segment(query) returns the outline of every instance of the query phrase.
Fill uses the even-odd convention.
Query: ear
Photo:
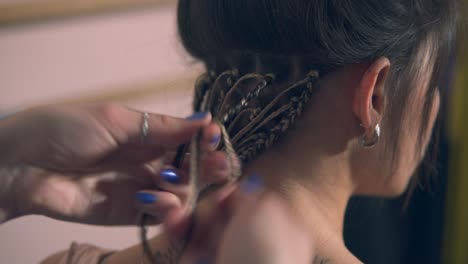
[[[384,90],[386,81],[390,68],[390,61],[384,57],[380,57],[372,62],[367,68],[367,69],[363,74],[354,92],[353,105],[353,112],[361,123],[361,125],[366,131],[366,133],[373,130],[375,126],[381,122],[385,103]]]

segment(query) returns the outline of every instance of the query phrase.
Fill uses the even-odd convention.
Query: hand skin
[[[203,147],[208,150],[203,160],[204,166],[208,169],[203,180],[208,182],[221,181],[226,174],[226,156],[213,148],[213,137],[219,134],[219,128],[211,123],[211,115],[199,115],[197,119],[188,120],[161,115],[149,114],[149,133],[142,144],[141,139],[142,113],[114,104],[99,104],[83,106],[47,106],[21,112],[0,121],[0,223],[25,215],[38,214],[61,220],[100,225],[132,225],[137,223],[142,205],[135,202],[135,194],[140,191],[148,191],[158,195],[158,202],[153,205],[145,205],[144,208],[155,217],[154,222],[159,223],[171,208],[183,207],[188,191],[188,176],[182,172],[177,185],[163,180],[159,173],[160,169],[169,168],[177,148],[181,144],[188,143],[198,130],[203,128]]]

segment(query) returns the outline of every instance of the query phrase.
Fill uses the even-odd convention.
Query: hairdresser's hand
[[[161,220],[170,208],[176,208],[182,204],[187,190],[186,186],[178,185],[179,178],[171,173],[162,174],[158,173],[171,162],[178,144],[188,143],[198,129],[209,126],[211,118],[209,115],[197,115],[188,120],[159,115],[149,115],[149,131],[142,144],[141,137],[142,113],[112,104],[79,107],[54,106],[29,110],[0,121],[0,146],[2,150],[0,158],[0,166],[22,166],[21,174],[7,181],[10,188],[2,188],[10,193],[10,206],[7,219],[30,214],[39,214],[63,220],[94,224],[115,225],[136,224],[140,207],[134,197],[137,191],[160,189],[158,197],[139,195],[140,201],[147,203],[158,199],[158,203],[152,206],[153,215]],[[214,180],[219,179],[217,172],[225,167],[224,156],[213,151],[205,160],[206,166],[213,169],[205,177]],[[212,128],[204,136],[207,149],[216,140],[219,130]]]
[[[225,188],[202,203],[198,211],[192,238],[188,241],[188,245],[182,256],[181,264],[202,263],[231,264],[241,263],[248,264],[285,264],[290,263],[307,264],[312,263],[314,255],[314,246],[304,225],[297,220],[284,201],[276,195],[263,191],[258,178],[250,178],[239,187],[231,186]],[[166,231],[174,237],[183,237],[188,225],[189,220],[181,213],[174,210],[169,216],[166,222]]]

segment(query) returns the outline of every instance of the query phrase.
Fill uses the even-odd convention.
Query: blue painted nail
[[[258,190],[263,186],[263,182],[261,178],[257,175],[251,175],[245,179],[241,185],[241,187],[242,191],[246,193],[250,193],[254,192]]]
[[[138,201],[139,202],[143,204],[152,204],[157,201],[157,197],[155,195],[148,193],[142,192],[140,192],[136,194],[136,198]]]
[[[198,112],[186,118],[186,120],[192,121],[201,120],[205,118],[206,118],[206,115],[207,117],[209,113],[207,112]]]
[[[177,184],[180,182],[180,178],[179,176],[174,170],[170,169],[165,169],[160,172],[160,176],[166,181],[173,184]]]
[[[217,147],[221,139],[221,136],[219,134],[215,135],[212,139],[211,142],[210,142],[213,147]]]

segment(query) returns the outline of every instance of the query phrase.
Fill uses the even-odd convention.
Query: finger
[[[231,173],[230,165],[228,161],[227,157],[225,153],[221,151],[211,151],[211,152],[202,156],[201,164],[202,172],[200,176],[200,181],[204,184],[219,183],[226,182],[229,177]],[[191,156],[187,155],[181,170],[188,176],[190,171],[190,157]]]
[[[143,164],[152,161],[157,157],[161,157],[163,153],[161,152],[157,153],[152,149],[148,148],[136,147],[130,147],[126,146],[128,147],[118,149],[97,162],[90,167],[95,170],[121,169],[129,166],[133,166]]]
[[[165,165],[162,164],[162,160],[156,160],[147,164],[142,169],[145,173],[137,173],[143,177],[148,178],[149,175],[152,180],[152,185],[157,187],[158,189],[170,192],[180,197],[182,201],[186,200],[190,190],[188,185],[189,181],[189,167],[188,169],[189,159],[187,158],[183,169],[177,169],[171,166]],[[227,167],[225,154],[221,152],[214,152],[209,156],[205,156],[203,160],[203,164],[208,164],[201,174],[201,184],[204,185],[214,183],[220,183],[225,182],[229,174]]]
[[[158,189],[168,192],[172,193],[178,197],[184,204],[188,198],[191,190],[188,185],[189,179],[188,175],[184,171],[180,170],[170,167],[166,167],[166,168],[156,173],[153,177],[154,185],[158,187]]]
[[[69,173],[94,173],[103,172],[111,170],[116,171],[130,171],[137,166],[143,166],[150,165],[152,171],[159,171],[165,166],[173,161],[176,154],[173,152],[169,152],[161,157],[155,159],[153,151],[149,149],[135,148],[127,148],[125,149],[121,149],[111,154],[99,161],[89,167],[77,169],[54,169],[54,171]]]
[[[173,117],[167,115],[153,114],[149,114],[147,120],[147,134],[144,136],[142,145],[143,124],[145,120],[143,113],[132,110],[117,105],[110,104],[101,106],[97,110],[99,121],[104,124],[108,133],[116,140],[119,145],[133,145],[152,149],[155,155],[161,155],[167,150],[173,150],[177,146],[189,142],[199,129],[208,125],[211,120],[211,114],[207,113],[198,113],[186,119]]]
[[[184,254],[179,263],[199,263],[195,260],[208,256],[217,251],[222,232],[227,221],[223,217],[222,201],[232,194],[237,186],[233,185],[226,186],[217,192],[208,196],[199,203],[196,210],[193,214],[187,212],[180,208],[172,209],[163,224],[164,230],[169,236],[186,244],[186,249]]]
[[[150,160],[145,162],[143,166],[144,166],[155,174],[155,173],[160,171],[168,166],[168,164],[171,164],[174,159],[176,155],[176,153],[174,152],[168,152],[162,157],[154,159],[156,158],[154,158]]]
[[[141,114],[135,112],[135,119],[140,119],[136,127],[136,130],[131,131],[130,135],[136,142],[141,143],[142,140],[144,145],[151,148],[156,152],[165,152],[162,150],[172,150],[179,145],[189,142],[199,129],[209,124],[212,116],[208,113],[200,113],[194,118],[185,119],[156,114],[150,114],[148,118],[148,134],[142,139],[142,119]]]
[[[202,162],[202,173],[200,176],[200,181],[206,184],[219,183],[223,183],[227,182],[232,174],[232,171],[229,164],[226,154],[222,152],[215,152],[210,155],[203,157]]]
[[[189,185],[189,177],[188,172],[169,167],[162,170],[154,177],[154,185],[160,189],[165,191],[170,192],[178,196],[183,203],[185,203],[190,195],[192,190]],[[203,181],[199,184],[204,187],[199,191],[204,191],[206,187],[211,186],[214,184],[218,186],[211,191],[218,190],[222,185],[222,184],[227,182],[228,174],[228,170],[214,170],[209,172],[210,176],[208,183]],[[205,176],[205,173],[201,174]]]
[[[189,226],[192,228],[187,240],[188,242],[186,253],[180,263],[193,263],[194,260],[209,258],[213,258],[213,253],[217,251],[225,226],[229,222],[224,217],[225,212],[222,206],[222,201],[230,196],[235,189],[233,185],[229,185],[200,202],[194,215],[197,219],[193,222],[194,226]]]
[[[191,217],[186,213],[184,209],[180,208],[172,208],[168,213],[163,223],[163,227],[165,231],[169,234],[169,236],[177,240],[183,240],[185,235],[189,229],[191,221]]]
[[[211,123],[211,124],[203,129],[203,133],[201,143],[202,151],[205,152],[214,151],[219,146],[221,139],[221,131],[220,127],[216,124],[215,123]]]
[[[214,225],[223,225],[228,222],[227,216],[232,214],[226,212],[226,210],[235,207],[225,207],[225,203],[233,193],[237,190],[237,186],[234,184],[227,185],[216,192],[211,194],[200,202],[196,212],[197,218],[197,234],[193,234],[196,236],[215,232],[212,229]],[[189,213],[183,208],[177,208],[171,209],[163,224],[166,231],[173,237],[177,239],[184,239],[191,224],[193,215]]]
[[[167,166],[167,160],[163,159],[152,160],[152,161],[143,165],[137,162],[137,165],[130,163],[131,164],[125,163],[116,164],[111,167],[107,167],[106,170],[110,169],[117,171],[122,172],[130,178],[131,178],[137,182],[142,186],[146,186],[146,188],[151,188],[156,187],[163,181],[159,178],[161,177],[159,173],[162,170]]]
[[[136,202],[139,209],[143,212],[155,218],[156,218],[157,222],[162,222],[171,209],[178,208],[182,207],[182,203],[180,199],[175,195],[171,193],[162,191],[156,191],[148,190],[146,191],[141,191],[136,194]]]

